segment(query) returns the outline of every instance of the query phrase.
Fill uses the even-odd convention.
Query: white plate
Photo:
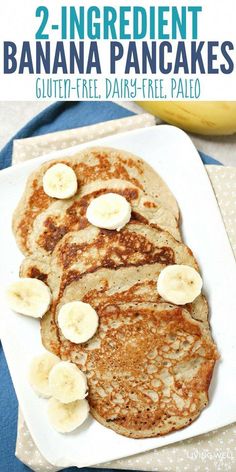
[[[157,170],[167,183],[176,197],[180,207],[183,221],[182,229],[185,241],[192,249],[200,264],[204,280],[204,289],[210,302],[213,335],[221,355],[221,359],[216,367],[210,391],[210,404],[191,426],[163,437],[139,440],[135,440],[120,436],[91,419],[79,430],[73,434],[61,435],[55,432],[49,424],[46,413],[47,401],[37,398],[29,386],[27,379],[28,365],[33,356],[42,350],[38,322],[10,312],[2,295],[0,299],[1,327],[2,341],[19,402],[26,422],[34,441],[45,458],[50,462],[61,467],[73,465],[80,467],[93,465],[138,453],[201,434],[228,424],[236,420],[236,406],[235,383],[236,374],[235,349],[236,315],[236,265],[211,185],[199,156],[188,136],[178,129],[170,126],[157,126],[107,138],[91,143],[117,147],[134,153],[142,157]],[[19,265],[22,257],[17,249],[11,230],[11,221],[12,213],[22,193],[27,176],[42,162],[49,158],[45,156],[0,172],[0,245],[1,249],[0,284],[2,289],[17,276]],[[81,145],[70,149],[70,154],[88,145]],[[68,155],[68,151],[59,151],[56,155]]]

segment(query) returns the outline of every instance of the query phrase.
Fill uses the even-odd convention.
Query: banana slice
[[[131,206],[129,202],[122,196],[118,194],[112,193],[108,193],[100,196],[94,199],[90,204],[87,209],[86,215],[89,222],[93,225],[102,228],[110,230],[116,230],[118,231],[124,227],[129,221],[131,217]]]
[[[166,300],[175,304],[180,305],[184,305],[193,302],[197,296],[201,293],[202,285],[203,284],[202,279],[198,272],[193,268],[189,266],[185,265],[169,265],[160,272],[157,283],[157,290],[160,295]]]
[[[78,184],[76,175],[72,168],[64,164],[58,163],[49,168],[46,172],[43,177],[43,185],[44,191],[48,196],[59,199],[66,199],[72,197],[77,192]]]
[[[41,318],[47,311],[51,303],[51,294],[50,290],[46,284],[41,281],[37,279],[29,278],[22,278],[17,281],[12,283],[8,289],[6,294],[8,303],[10,307],[13,311],[17,312],[23,315],[30,316],[36,318]]]
[[[84,399],[86,395],[87,391],[87,380],[85,375],[77,366],[69,362],[63,361],[54,366],[51,370],[49,374],[49,388],[51,395],[59,401],[63,403],[69,403],[78,400]]]
[[[64,304],[59,312],[58,317],[58,324],[65,338],[76,344],[83,343],[90,339],[95,333],[97,329],[98,325],[98,316],[95,310],[89,304],[78,301],[74,301]]]
[[[45,398],[49,398],[51,395],[49,384],[49,374],[51,370],[54,366],[60,362],[60,359],[54,355],[48,352],[47,352],[35,357],[32,361],[30,366],[29,377],[29,381],[31,386],[36,393],[37,394]]]
[[[89,403],[85,400],[78,400],[71,403],[66,404],[62,403],[52,397],[48,402],[48,416],[53,428],[60,433],[66,433],[74,431],[78,427],[87,419],[89,412]]]

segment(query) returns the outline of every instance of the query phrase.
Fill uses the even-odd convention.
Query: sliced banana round
[[[200,295],[203,283],[201,277],[197,271],[193,268],[189,266],[185,265],[169,265],[160,272],[157,283],[157,290],[161,297],[170,302],[179,305],[184,305],[190,303],[194,301],[196,297]]]
[[[131,217],[131,206],[129,202],[122,196],[118,194],[112,193],[107,193],[100,196],[91,201],[91,202],[87,209],[86,215],[89,222],[94,226],[110,230],[116,230],[118,231],[124,227],[129,221]]]
[[[56,356],[48,352],[42,354],[35,357],[32,361],[30,366],[29,375],[29,382],[36,394],[45,398],[49,398],[51,395],[49,384],[49,374],[53,367],[60,362],[60,359]]]
[[[77,366],[72,363],[66,361],[62,361],[54,366],[51,370],[49,374],[49,388],[51,395],[59,401],[63,403],[69,403],[78,400],[84,399],[87,393],[87,379],[85,375]]]
[[[58,163],[49,168],[45,173],[43,177],[43,187],[44,191],[48,196],[59,199],[66,199],[72,197],[77,192],[78,184],[76,175],[72,168],[67,165],[60,163]]]
[[[52,426],[57,432],[62,433],[68,433],[74,431],[78,426],[82,425],[87,418],[89,413],[89,405],[87,400],[78,400],[68,404],[62,403],[54,398],[51,398],[48,402],[48,414],[49,420]]]
[[[85,342],[91,338],[92,338],[96,331],[98,326],[98,316],[95,310],[89,304],[78,301],[75,301],[64,304],[61,308],[58,315],[58,324],[65,338],[77,344]]]
[[[17,281],[12,283],[8,288],[6,295],[7,299],[9,305],[12,310],[23,315],[30,316],[36,318],[41,318],[47,311],[51,303],[51,293],[49,287],[43,282],[37,279],[29,278],[22,278]]]

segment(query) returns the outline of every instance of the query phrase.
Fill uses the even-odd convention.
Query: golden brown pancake
[[[57,318],[60,308],[66,303],[73,301],[80,300],[91,305],[96,310],[107,305],[133,302],[138,303],[148,302],[155,303],[166,303],[159,295],[157,291],[157,278],[164,264],[148,264],[137,267],[123,267],[116,269],[99,269],[92,273],[88,273],[83,275],[76,281],[67,286],[60,300],[55,309],[55,317],[51,309],[43,318],[41,322],[41,336],[44,347],[65,360],[73,361],[74,344],[66,341],[68,358],[65,357],[65,352],[63,348],[65,341],[64,337],[58,328],[57,322]],[[185,305],[186,310],[188,310],[194,320],[201,321],[203,328],[209,331],[208,318],[208,305],[204,295],[199,295],[193,303]],[[68,346],[72,346],[71,354]]]
[[[182,243],[175,240],[169,233],[157,228],[153,228],[145,224],[134,221],[128,224],[120,231],[114,231],[104,230],[91,226],[81,231],[68,233],[57,245],[49,261],[49,272],[48,281],[53,293],[55,299],[62,294],[65,288],[73,281],[79,279],[82,274],[90,272],[94,272],[101,267],[108,268],[114,268],[132,266],[139,266],[145,264],[161,263],[163,266],[178,263],[187,264],[198,269],[197,263],[190,249]]]
[[[14,230],[18,244],[24,253],[28,254],[21,267],[20,276],[39,278],[49,285],[53,295],[53,303],[41,323],[42,342],[46,348],[62,358],[76,363],[87,375],[89,387],[89,400],[92,416],[105,426],[128,437],[141,438],[163,435],[188,425],[197,417],[208,402],[208,390],[215,362],[218,356],[210,334],[208,319],[208,306],[205,298],[202,294],[191,304],[179,307],[167,303],[157,294],[156,283],[160,271],[169,264],[186,264],[199,270],[198,265],[190,249],[174,238],[180,239],[178,227],[179,215],[177,204],[169,189],[155,171],[142,160],[122,151],[108,148],[93,148],[81,152],[75,156],[45,163],[30,177],[24,194],[14,216]],[[92,305],[97,311],[99,318],[99,328],[94,337],[86,343],[77,345],[65,339],[58,326],[57,318],[61,305],[74,300],[81,300]],[[93,198],[108,191],[121,194],[130,201],[132,208],[132,220],[120,231],[107,231],[89,225],[85,217],[87,206]],[[43,174],[56,162],[62,162],[72,167],[76,173],[79,184],[77,195],[65,201],[58,201],[45,195],[42,185]]]
[[[73,282],[80,281],[84,275],[93,274],[96,278],[96,272],[103,267],[111,270],[110,278],[111,282],[114,277],[111,272],[122,268],[134,268],[129,282],[131,286],[137,282],[137,274],[143,265],[155,265],[158,271],[170,264],[188,264],[198,270],[198,265],[189,248],[182,243],[178,242],[168,233],[159,229],[150,227],[141,223],[134,222],[129,224],[121,231],[105,231],[91,226],[82,231],[68,233],[56,247],[47,265],[39,265],[36,260],[31,259],[22,266],[21,276],[29,276],[38,271],[37,279],[46,277],[53,294],[54,303],[42,322],[42,339],[45,347],[50,350],[52,345],[55,353],[55,345],[58,353],[60,349],[60,339],[57,343],[58,337],[56,319],[59,304],[66,290]],[[152,287],[147,287],[148,294],[152,293],[152,299],[156,296],[156,278],[152,279],[153,271],[151,277]],[[118,292],[126,279],[120,279],[115,287]],[[203,302],[203,312],[207,312],[206,306]],[[199,303],[198,317],[202,309]],[[39,272],[44,269],[44,275]],[[142,277],[139,282],[143,282]],[[80,291],[78,295],[80,300]]]
[[[135,438],[141,438],[162,435],[179,429],[191,423],[208,403],[208,389],[217,355],[216,348],[209,335],[202,327],[200,322],[193,320],[188,311],[181,307],[175,307],[168,304],[140,303],[122,303],[98,308],[99,320],[99,329],[93,338],[86,343],[74,346],[74,352],[69,344],[69,355],[87,375],[89,388],[89,402],[92,415],[105,426],[123,435]],[[68,357],[66,341],[63,347],[66,359]]]
[[[170,232],[177,240],[181,240],[180,234],[176,218],[169,210],[161,206],[156,199],[147,195],[137,187],[126,181],[117,179],[113,179],[103,182],[97,181],[86,185],[82,187],[80,192],[72,199],[64,200],[58,200],[51,204],[48,209],[39,214],[35,219],[32,231],[28,238],[28,249],[31,254],[35,254],[39,257],[50,254],[58,243],[66,233],[86,228],[89,224],[86,215],[87,208],[93,199],[103,194],[110,193],[115,193],[121,195],[129,201],[132,209],[132,218],[150,225],[159,227]]]
[[[53,165],[60,162],[70,166],[75,171],[78,181],[78,192],[80,192],[81,186],[98,180],[103,181],[111,179],[118,179],[130,182],[136,186],[141,190],[157,200],[160,205],[170,210],[178,221],[179,215],[179,210],[175,199],[167,186],[160,177],[147,163],[133,155],[124,151],[110,148],[94,147],[80,152],[72,157],[67,157],[59,159],[44,163],[40,168],[33,172],[28,180],[25,191],[18,206],[15,211],[13,219],[13,230],[19,247],[24,254],[29,254],[28,239],[31,233],[35,219],[40,214],[48,208],[56,200],[44,194],[43,185],[43,177],[46,171]]]
[[[114,231],[104,230],[91,226],[83,230],[70,232],[65,235],[56,246],[51,255],[42,257],[38,259],[36,255],[27,257],[23,262],[21,266],[20,273],[21,277],[36,277],[48,283],[56,299],[58,291],[63,291],[64,287],[86,272],[93,272],[101,267],[114,268],[130,265],[137,266],[148,263],[153,263],[172,264],[178,261],[198,267],[197,263],[190,249],[182,243],[178,242],[169,233],[158,228],[133,220],[120,231]],[[173,254],[176,250],[176,256]]]

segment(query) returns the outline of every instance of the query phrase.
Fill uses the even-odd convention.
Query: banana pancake
[[[70,157],[65,157],[44,163],[40,168],[33,172],[28,180],[25,191],[15,211],[13,218],[13,230],[19,247],[25,255],[29,253],[28,240],[32,230],[35,219],[39,214],[47,209],[55,200],[47,195],[44,191],[43,186],[43,177],[46,171],[52,166],[57,163],[63,163],[69,166],[75,171],[78,182],[78,193],[83,185],[99,180],[119,179],[129,181],[141,190],[157,200],[160,206],[168,209],[175,217],[178,221],[179,215],[179,210],[175,199],[167,186],[160,177],[147,163],[133,155],[124,151],[110,148],[94,147],[80,152]],[[76,196],[71,198],[72,202]]]
[[[32,231],[28,238],[28,248],[30,253],[40,255],[44,255],[52,252],[56,245],[64,235],[70,231],[81,230],[89,225],[86,215],[86,211],[91,201],[95,198],[106,193],[113,193],[121,195],[131,204],[132,210],[132,218],[154,226],[158,226],[162,229],[169,231],[177,240],[181,240],[177,221],[172,212],[166,208],[162,207],[155,198],[151,197],[129,182],[117,179],[114,179],[103,182],[99,181],[93,182],[82,187],[80,192],[73,199],[65,200],[58,200],[51,204],[48,209],[39,214],[35,219]]]
[[[96,309],[101,305],[121,303],[122,302],[143,302],[166,303],[158,293],[157,288],[157,280],[160,273],[163,268],[163,264],[157,263],[155,264],[147,264],[137,267],[122,267],[116,270],[102,268],[93,273],[86,273],[77,281],[71,283],[65,290],[60,302],[60,306],[71,301],[80,300],[91,305]],[[193,318],[204,323],[208,321],[208,305],[205,297],[201,294],[191,303],[185,305],[185,307],[190,313]]]
[[[48,282],[53,294],[54,300],[61,296],[65,288],[72,282],[80,278],[83,273],[94,272],[101,267],[117,269],[118,267],[137,266],[150,263],[151,264],[158,263],[163,264],[163,267],[170,264],[186,264],[198,269],[197,263],[190,249],[182,243],[175,240],[169,233],[158,228],[154,228],[139,222],[133,221],[128,224],[120,231],[110,231],[91,226],[83,230],[71,232],[65,235],[57,245],[50,258],[48,258]]]
[[[178,242],[171,234],[158,228],[150,226],[140,222],[132,220],[120,231],[114,231],[104,230],[90,225],[86,228],[82,230],[69,232],[59,241],[51,255],[40,257],[34,256],[28,256],[22,263],[20,270],[20,277],[33,277],[38,278],[49,284],[55,298],[67,285],[87,271],[92,273],[99,268],[104,267],[116,268],[122,266],[132,265],[137,266],[148,263],[154,263],[159,262],[165,265],[176,263],[188,264],[194,267],[198,267],[197,263],[190,249],[182,243]]]
[[[184,427],[191,423],[208,403],[208,390],[215,362],[218,357],[216,348],[209,334],[203,328],[200,322],[193,320],[186,309],[165,303],[133,303],[127,303],[102,305],[97,308],[99,319],[99,329],[92,339],[85,343],[74,346],[74,361],[87,376],[89,388],[88,399],[92,416],[105,426],[123,435],[135,438],[143,438],[166,434]]]
[[[208,305],[204,296],[200,295],[191,303],[184,306],[178,306],[165,302],[157,292],[157,279],[162,269],[169,265],[184,264],[199,270],[198,265],[190,249],[181,242],[178,225],[178,208],[173,196],[157,174],[141,160],[121,151],[99,148],[92,148],[69,158],[48,162],[32,175],[14,218],[14,229],[18,243],[24,252],[30,254],[22,264],[20,276],[40,279],[48,284],[52,293],[52,305],[41,321],[41,335],[44,346],[62,359],[75,363],[87,376],[89,389],[88,399],[92,415],[102,424],[120,434],[134,438],[142,438],[163,435],[187,426],[197,417],[208,402],[208,389],[218,354],[210,333],[208,318]],[[58,326],[58,314],[63,305],[76,300],[80,300],[91,305],[98,313],[99,325],[96,333],[90,340],[81,344],[72,343],[64,337]],[[132,206],[132,220],[119,231],[101,229],[87,223],[86,214],[88,206],[93,199],[103,194],[112,192],[124,196]],[[43,192],[42,179],[46,170],[59,161],[68,164],[76,173],[79,185],[77,194],[66,200],[57,200],[49,197]]]
[[[69,156],[65,152],[62,158],[45,163],[30,176],[23,196],[14,214],[13,228],[17,243],[26,257],[20,269],[20,276],[40,279],[49,286],[52,294],[51,307],[41,320],[41,336],[43,345],[63,360],[72,361],[86,374],[89,388],[88,399],[92,416],[103,425],[126,437],[143,438],[158,436],[183,428],[196,419],[208,402],[208,390],[215,363],[218,357],[216,347],[211,337],[208,319],[208,305],[204,295],[200,295],[191,303],[181,306],[168,303],[157,292],[157,280],[160,272],[169,265],[180,264],[189,266],[199,271],[198,265],[190,249],[182,243],[179,228],[179,211],[175,198],[157,173],[141,159],[123,151],[109,148],[95,147]],[[97,311],[99,323],[96,333],[97,323],[89,341],[77,344],[71,342],[63,336],[63,325],[58,326],[58,314],[63,305],[77,300],[88,304]],[[105,230],[89,224],[86,216],[87,208],[94,199],[101,196],[114,214],[117,209],[103,194],[112,193],[124,196],[131,206],[132,214],[130,222],[120,230]],[[54,169],[49,173],[48,188],[43,188],[43,178],[47,170],[57,163],[66,164],[64,175],[72,175],[75,192],[78,180],[78,190],[74,196],[66,199],[73,191],[51,192],[50,184],[55,185],[52,177]],[[74,340],[82,341],[78,327],[74,326],[68,312],[68,322]],[[98,219],[88,218],[95,224],[107,227]],[[62,199],[50,198],[43,189],[56,196]],[[128,218],[130,214],[130,206],[126,203]],[[110,228],[120,228],[111,223]],[[184,296],[182,300],[192,299]]]
[[[61,299],[56,308],[55,317],[53,317],[53,311],[49,311],[43,318],[41,322],[41,333],[42,341],[46,349],[50,351],[55,352],[64,360],[68,360],[72,362],[76,362],[76,349],[74,344],[64,338],[57,325],[57,318],[60,308],[66,303],[79,300],[89,304],[96,310],[107,305],[113,305],[132,302],[137,303],[147,302],[156,303],[167,303],[160,296],[157,291],[157,279],[160,273],[163,268],[163,264],[149,264],[138,267],[123,267],[116,270],[110,269],[99,269],[94,273],[85,274],[77,281],[70,284],[65,290]],[[185,306],[193,318],[201,322],[204,329],[209,331],[208,316],[208,305],[204,295],[199,295],[193,302],[186,305]]]
[[[47,338],[52,339],[55,354],[60,348],[60,342],[58,345],[57,327],[54,320],[56,307],[66,287],[74,281],[80,280],[81,276],[87,273],[93,273],[104,267],[116,270],[120,267],[133,267],[138,271],[143,264],[157,264],[162,268],[170,264],[186,264],[198,269],[198,265],[189,248],[182,243],[176,241],[168,232],[137,222],[131,222],[120,231],[107,231],[91,226],[83,230],[66,234],[57,245],[51,256],[39,259],[32,257],[26,258],[21,267],[20,273],[21,277],[35,277],[48,283],[53,294],[54,302],[49,312],[44,318],[42,326],[44,326],[43,333],[49,333],[43,335],[44,344],[50,351],[50,343],[45,342]]]
[[[58,345],[58,336],[55,318],[58,304],[66,289],[73,281],[78,281],[87,273],[96,276],[96,270],[106,267],[111,269],[111,281],[113,271],[123,267],[134,267],[130,280],[132,286],[133,279],[137,281],[138,272],[143,264],[155,265],[157,273],[168,264],[186,264],[198,269],[198,265],[189,248],[182,243],[177,242],[170,234],[157,228],[153,228],[141,223],[134,222],[128,224],[121,232],[101,230],[92,226],[80,231],[68,233],[57,245],[47,265],[41,265],[31,258],[26,259],[21,269],[21,277],[31,277],[35,274],[42,280],[45,276],[53,294],[54,302],[51,309],[42,322],[42,334],[44,345],[50,350],[51,338],[54,349],[60,350],[60,341]],[[200,317],[200,309],[198,309],[198,317]],[[153,271],[149,277],[153,278]],[[202,310],[207,312],[206,307]],[[43,268],[44,274],[40,272]]]
[[[56,308],[55,317],[53,317],[53,311],[50,309],[41,321],[41,336],[44,347],[56,354],[64,360],[77,361],[74,357],[76,354],[75,345],[64,338],[57,325],[57,316],[61,307],[66,303],[79,300],[89,304],[97,310],[99,307],[124,302],[132,302],[139,303],[143,302],[162,303],[166,303],[159,295],[157,291],[157,279],[160,272],[163,268],[163,264],[149,264],[138,267],[123,267],[116,270],[110,269],[99,269],[93,273],[84,274],[78,281],[73,282],[66,288],[60,301]],[[208,305],[206,299],[203,295],[199,295],[193,302],[186,305],[185,306],[193,318],[201,322],[205,329],[209,331],[208,316]]]
[[[64,304],[73,301],[79,300],[90,304],[94,309],[109,304],[115,304],[123,302],[151,302],[166,303],[159,295],[157,291],[157,278],[164,265],[159,263],[150,265],[149,264],[138,267],[123,267],[116,270],[112,269],[99,269],[93,273],[84,274],[78,281],[73,282],[66,288],[60,301],[56,308],[56,313],[54,319],[52,310],[48,311],[41,321],[41,335],[43,344],[46,349],[55,353],[64,360],[70,360],[73,362],[74,345],[64,338],[57,326],[57,317],[60,307]],[[208,305],[206,299],[203,295],[199,295],[193,302],[186,305],[185,306],[193,318],[201,322],[205,329],[209,330],[208,319]]]

